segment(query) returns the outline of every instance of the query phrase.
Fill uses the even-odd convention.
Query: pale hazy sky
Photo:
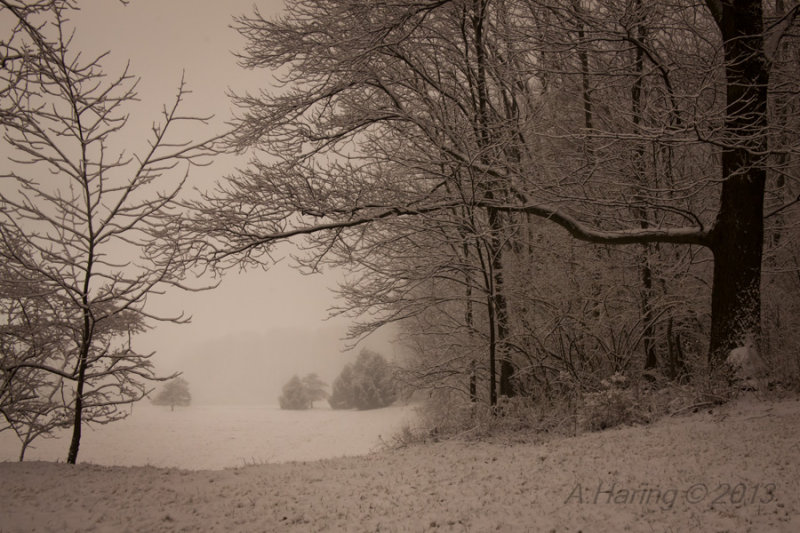
[[[329,290],[340,276],[335,271],[317,276],[303,276],[283,263],[267,271],[257,270],[226,275],[219,289],[202,293],[174,293],[153,300],[154,310],[174,314],[182,309],[193,317],[192,324],[181,326],[163,325],[137,339],[137,349],[158,352],[154,360],[161,372],[184,371],[198,403],[229,402],[275,402],[281,384],[295,373],[317,372],[329,383],[352,354],[341,355],[347,320],[339,319],[323,322],[334,299]],[[111,51],[107,70],[116,73],[130,59],[132,72],[142,78],[137,90],[142,103],[136,104],[128,133],[144,139],[163,104],[172,102],[183,70],[191,93],[183,110],[202,115],[215,114],[218,129],[230,115],[231,105],[225,91],[261,87],[269,77],[263,72],[246,71],[237,65],[231,51],[242,50],[243,39],[230,27],[232,15],[251,13],[255,4],[264,16],[279,12],[284,2],[276,0],[133,0],[127,7],[114,0],[80,0],[81,13],[72,17],[78,29],[75,44],[95,52]],[[196,184],[209,184],[232,169],[236,162],[224,161],[198,170],[189,178]],[[390,356],[395,349],[385,340],[392,336],[386,333],[365,344]]]

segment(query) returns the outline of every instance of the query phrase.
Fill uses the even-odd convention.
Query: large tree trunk
[[[712,317],[709,360],[713,366],[725,358],[730,350],[749,341],[757,346],[760,340],[761,304],[760,291],[763,232],[763,210],[764,180],[757,175],[764,174],[753,169],[747,173],[753,175],[750,180],[741,178],[729,179],[724,186],[730,198],[723,204],[713,236],[714,272],[712,295]]]
[[[763,237],[763,208],[766,172],[764,158],[766,146],[768,65],[764,51],[762,8],[759,0],[733,2],[708,0],[708,4],[718,24],[723,38],[726,63],[727,103],[725,126],[727,136],[722,155],[722,192],[719,212],[711,237],[711,248],[714,254],[714,273],[712,295],[712,319],[709,358],[710,365],[718,365],[731,349],[748,340],[758,345],[760,339],[761,305],[760,290]]]

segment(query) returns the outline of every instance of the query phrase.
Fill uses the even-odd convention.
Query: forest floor
[[[690,414],[664,418],[649,426],[619,428],[536,444],[452,440],[408,446],[357,457],[197,471],[149,467],[110,467],[87,464],[73,466],[50,462],[0,463],[0,532],[25,531],[429,531],[709,531],[800,532],[800,398],[763,401],[747,395],[728,404]]]

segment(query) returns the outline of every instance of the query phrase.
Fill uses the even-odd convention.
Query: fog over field
[[[145,466],[172,467],[191,470],[220,469],[255,464],[313,460],[365,454],[379,450],[392,440],[392,435],[404,426],[414,422],[414,409],[406,405],[366,411],[346,410],[333,411],[322,401],[314,409],[302,411],[281,410],[277,405],[201,405],[174,409],[139,402],[128,419],[105,426],[96,426],[85,429],[81,445],[81,462],[112,466]],[[38,439],[26,453],[26,461],[44,460],[64,462],[69,444],[69,432],[61,432],[56,439]],[[0,461],[15,461],[19,452],[19,443],[10,431],[0,434]]]
[[[201,405],[262,404],[276,404],[283,385],[294,375],[318,374],[321,379],[330,385],[346,363],[351,362],[362,347],[374,349],[391,358],[401,353],[401,348],[391,343],[392,329],[380,332],[353,350],[347,350],[348,344],[341,338],[345,335],[341,325],[324,322],[319,318],[316,326],[311,319],[307,328],[301,325],[265,326],[263,330],[221,332],[210,338],[194,338],[190,335],[196,330],[190,326],[173,328],[177,339],[168,345],[169,354],[154,346],[157,351],[156,363],[161,373],[180,372],[189,383],[194,402]]]

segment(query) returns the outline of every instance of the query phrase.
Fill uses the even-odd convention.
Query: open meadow
[[[282,410],[275,405],[225,405],[178,407],[173,410],[140,401],[127,419],[103,426],[91,426],[83,431],[78,462],[105,465],[170,467],[195,470],[219,469],[253,464],[311,460],[369,453],[381,448],[381,439],[386,440],[404,425],[413,421],[414,413],[413,407],[399,406],[366,411],[332,410],[319,401],[319,407],[303,411]],[[65,461],[69,441],[69,432],[60,432],[57,439],[37,439],[26,453],[26,460]],[[19,455],[19,442],[9,430],[0,434],[0,461],[15,461]]]

